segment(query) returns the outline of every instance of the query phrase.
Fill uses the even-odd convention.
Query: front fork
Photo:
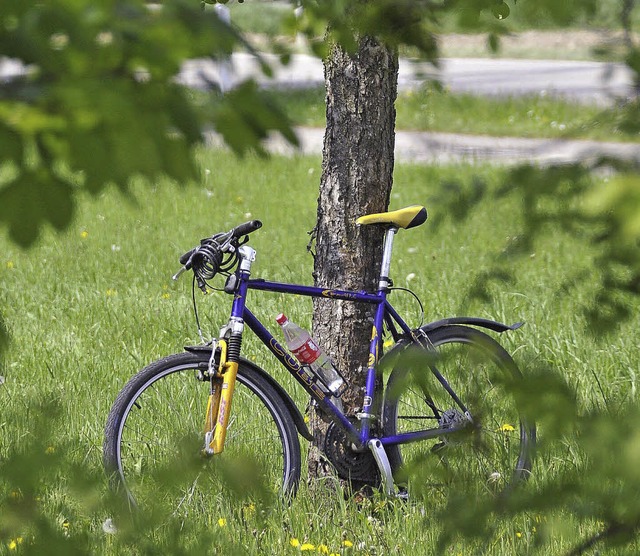
[[[238,361],[228,361],[228,344],[226,339],[219,339],[217,346],[213,346],[208,373],[211,387],[206,412],[204,429],[205,439],[203,452],[209,456],[223,452],[231,407],[238,369]],[[216,366],[215,359],[219,347],[219,362]]]
[[[240,260],[238,273],[230,276],[225,288],[226,293],[234,294],[230,321],[227,326],[221,331],[217,346],[221,347],[219,365],[215,366],[216,345],[212,346],[212,354],[209,364],[209,378],[211,382],[211,387],[205,420],[205,438],[204,453],[209,455],[218,454],[223,451],[238,369],[244,324],[242,318],[244,311],[244,304],[252,262],[255,260],[256,251],[249,247],[244,245],[238,249]]]

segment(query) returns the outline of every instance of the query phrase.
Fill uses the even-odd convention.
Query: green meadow
[[[10,341],[1,373],[0,396],[0,553],[98,554],[189,553],[236,554],[433,554],[448,510],[443,497],[429,493],[405,503],[377,498],[357,502],[320,485],[304,486],[289,506],[275,499],[260,502],[243,493],[212,493],[210,505],[187,515],[173,514],[173,508],[156,508],[132,522],[121,521],[119,534],[104,532],[105,520],[124,513],[109,495],[100,462],[105,418],[118,391],[137,370],[154,360],[200,342],[193,317],[190,277],[172,282],[179,256],[202,238],[250,219],[262,219],[264,227],[250,237],[258,253],[254,276],[311,284],[312,258],[306,248],[314,221],[321,160],[316,157],[237,158],[223,150],[201,153],[202,178],[196,185],[135,184],[129,196],[112,189],[94,198],[79,196],[74,224],[62,234],[46,230],[36,246],[24,252],[2,236],[0,243],[1,306]],[[496,195],[508,170],[486,166],[435,166],[397,165],[390,208],[419,203],[427,207],[431,216],[424,226],[399,233],[391,271],[395,284],[412,289],[424,302],[426,322],[447,316],[467,314],[508,322],[525,321],[524,327],[499,338],[525,372],[540,365],[554,369],[576,392],[581,409],[613,410],[635,395],[638,370],[638,299],[627,298],[632,318],[606,334],[588,333],[584,313],[598,287],[599,272],[593,265],[596,249],[558,228],[546,228],[526,254],[501,262],[509,245],[523,232],[518,194]],[[600,523],[563,512],[551,514],[530,511],[509,519],[497,516],[491,538],[470,541],[456,537],[448,542],[445,554],[517,554],[569,552],[579,538],[596,532]],[[580,469],[585,459],[569,437],[546,450],[536,462],[530,488],[566,467]],[[249,306],[267,324],[282,310],[304,326],[310,324],[310,301],[255,293]],[[230,298],[216,291],[206,296],[195,292],[204,336],[214,336],[228,314]],[[242,352],[285,384],[303,412],[307,400],[280,368],[275,368],[266,350],[248,335]],[[467,196],[480,187],[488,194],[466,215],[451,214],[446,201],[454,195]],[[420,311],[410,296],[396,291],[391,301],[419,326]],[[541,437],[554,419],[554,415],[543,415]],[[492,272],[499,263],[509,272],[497,280]],[[637,542],[614,553],[637,554]]]

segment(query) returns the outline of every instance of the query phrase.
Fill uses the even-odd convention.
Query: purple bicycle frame
[[[384,321],[396,323],[404,334],[410,335],[412,331],[387,300],[386,291],[382,290],[372,293],[290,284],[250,278],[248,273],[242,271],[238,273],[239,282],[234,296],[231,317],[242,320],[270,350],[280,362],[296,379],[318,404],[322,409],[343,427],[352,440],[365,446],[370,439],[370,419],[364,418],[358,430],[324,391],[308,378],[303,367],[289,351],[279,343],[269,331],[246,306],[246,296],[249,289],[278,293],[290,294],[372,304],[376,306],[374,321],[370,343],[364,398],[362,412],[365,416],[369,415],[375,394],[376,370]],[[379,439],[383,445],[399,444],[438,436],[444,432],[440,428],[409,433]]]

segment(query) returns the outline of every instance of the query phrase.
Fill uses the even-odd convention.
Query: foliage
[[[12,239],[24,247],[33,244],[45,222],[60,230],[66,227],[73,216],[76,193],[83,188],[94,194],[113,182],[126,194],[131,178],[139,175],[151,181],[165,175],[182,184],[197,177],[192,149],[203,142],[204,122],[185,89],[174,82],[183,62],[190,58],[227,56],[237,45],[248,47],[240,35],[210,12],[202,12],[196,2],[181,0],[163,2],[161,8],[151,9],[143,0],[59,0],[43,3],[9,0],[3,2],[0,32],[0,52],[14,63],[21,63],[21,73],[0,83],[0,221],[8,226]],[[270,130],[280,130],[291,142],[296,142],[284,116],[249,82],[225,97],[211,96],[215,104],[210,121],[238,152],[257,148]]]
[[[142,2],[63,0],[36,4],[12,0],[2,3],[1,52],[28,65],[28,75],[0,84],[0,143],[3,161],[0,171],[0,219],[9,225],[12,238],[21,245],[32,245],[45,221],[60,230],[70,223],[78,190],[100,193],[109,182],[128,192],[133,175],[154,179],[161,173],[181,182],[197,175],[190,154],[201,139],[201,123],[183,90],[173,84],[173,77],[185,57],[227,53],[241,39],[212,16],[202,15],[183,2],[165,2],[160,12],[150,12]],[[640,520],[638,497],[638,404],[605,397],[605,408],[580,404],[582,393],[537,362],[541,358],[576,356],[558,347],[530,360],[524,389],[513,391],[539,420],[542,440],[537,473],[526,487],[510,497],[469,502],[464,492],[450,492],[438,514],[445,528],[440,538],[442,549],[467,536],[485,546],[495,538],[497,524],[539,511],[542,515],[538,545],[543,547],[574,520],[591,522],[588,530],[574,547],[578,553],[599,542],[625,543],[632,554]],[[589,166],[514,169],[495,198],[520,198],[521,229],[505,248],[505,260],[494,276],[515,280],[504,272],[517,261],[526,260],[546,232],[567,236],[583,248],[595,251],[600,286],[581,293],[585,317],[599,337],[633,317],[640,281],[638,255],[640,200],[637,168],[603,159]],[[2,535],[34,540],[34,547],[88,553],[86,540],[79,536],[75,545],[65,544],[64,521],[53,529],[61,506],[55,489],[43,510],[39,504],[45,482],[75,488],[68,477],[78,478],[86,511],[104,511],[97,500],[101,478],[94,467],[86,480],[82,467],[59,467],[45,433],[55,427],[57,407],[20,399],[31,430],[22,431],[23,444],[2,445]],[[398,3],[381,0],[369,11],[362,2],[304,2],[306,15],[297,27],[315,38],[328,27],[332,38],[353,46],[353,33],[376,33],[395,45],[405,41],[433,58],[436,52],[431,30],[445,10],[453,10],[461,25],[487,31],[494,48],[505,29],[505,3],[486,0]],[[249,85],[220,100],[217,122],[230,143],[240,150],[281,123],[261,103],[261,118],[248,111],[258,91]],[[594,2],[520,1],[511,8],[562,23],[594,6]],[[187,551],[178,542],[188,537],[195,552],[216,540],[195,522],[172,524],[173,543],[168,552]],[[474,185],[453,190],[450,200],[459,217],[472,215],[474,206],[493,197]],[[139,543],[141,552],[152,551],[153,522],[126,530],[122,542]],[[65,374],[78,348],[70,326],[59,346],[58,373]],[[47,356],[24,365],[39,384],[56,375]],[[592,286],[590,274],[564,277],[559,289],[566,297],[581,286]],[[143,307],[123,333],[153,334]],[[38,283],[56,299],[65,286],[47,278]],[[584,350],[578,364],[591,370],[597,354]],[[111,249],[108,244],[78,263],[97,260]],[[78,330],[99,330],[100,323],[88,319]],[[34,310],[25,313],[26,323],[47,316]],[[627,61],[638,72],[638,54],[631,50]],[[59,318],[83,309],[67,303]],[[69,263],[72,243],[56,255]],[[173,319],[165,315],[167,324],[158,334],[168,334]],[[147,288],[133,277],[133,293]],[[141,357],[136,347],[125,345],[134,359]],[[3,433],[10,428],[11,413],[2,421]],[[457,226],[439,241],[444,243],[462,227]],[[49,337],[40,329],[41,341],[30,343],[42,346]],[[146,353],[157,349],[159,340],[155,336]],[[613,381],[619,380],[618,365],[613,362]],[[594,178],[593,171],[606,173],[605,181]],[[83,377],[87,384],[95,384],[93,373]],[[78,432],[84,424],[74,423],[67,426]],[[472,237],[481,237],[486,230],[476,229]],[[109,501],[107,511],[119,512]],[[95,364],[85,359],[84,368]]]

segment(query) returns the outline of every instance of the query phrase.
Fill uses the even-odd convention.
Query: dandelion
[[[84,230],[80,233],[80,237],[83,239],[86,239],[89,235],[89,233],[85,230]]]
[[[10,550],[16,550],[19,545],[23,543],[23,538],[21,537],[17,537],[16,539],[12,539],[8,544],[9,551]]]
[[[217,522],[219,527],[225,527],[227,523],[227,520],[224,518],[219,518]]]
[[[45,454],[50,455],[54,454],[56,450],[54,446],[48,446],[45,450]]]
[[[323,544],[321,544],[317,546],[317,551],[322,554],[329,554],[329,550],[327,545]]]
[[[388,348],[394,345],[394,341],[393,338],[388,338],[390,339],[385,340],[383,344],[383,346],[384,348]]]
[[[102,529],[104,533],[109,534],[115,534],[117,533],[117,529],[114,523],[113,522],[112,518],[108,518],[103,522],[102,527]]]
[[[256,507],[254,503],[249,503],[249,504],[244,506],[243,509],[246,514],[251,514],[255,513]]]
[[[6,264],[6,268],[9,269],[13,269],[14,267],[15,266],[13,261],[7,261]]]
[[[61,526],[63,529],[68,530],[70,526],[70,522],[66,519],[62,522]]]
[[[298,539],[297,538],[293,538],[291,539],[290,539],[289,543],[292,547],[296,547],[300,546],[300,543]]]
[[[520,532],[516,532],[516,537],[518,538],[522,538],[522,533]]]
[[[161,298],[167,300],[165,299],[170,299],[170,297],[171,297],[169,293],[163,293],[161,296]]]
[[[353,547],[353,542],[349,540],[344,540],[342,544],[347,548],[349,548]]]
[[[114,289],[113,289],[110,288],[105,291],[106,295],[110,297],[110,296],[114,296],[117,295],[117,291]]]
[[[500,429],[503,432],[511,432],[515,431],[515,427],[513,425],[506,423],[502,425]]]
[[[315,550],[315,546],[313,544],[307,543],[305,543],[301,545],[300,550],[303,551],[311,551]]]

